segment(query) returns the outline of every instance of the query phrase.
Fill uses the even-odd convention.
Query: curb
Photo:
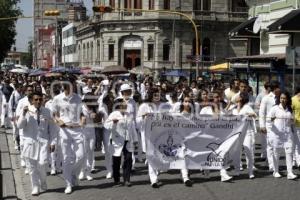
[[[12,165],[11,158],[11,154],[9,150],[7,134],[4,129],[0,129],[0,147],[1,157],[0,155],[1,163],[1,167],[0,165],[2,180],[0,180],[1,185],[2,193],[1,199],[17,200],[18,199],[16,191],[16,186]]]

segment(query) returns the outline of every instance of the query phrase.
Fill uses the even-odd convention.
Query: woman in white
[[[121,157],[123,153],[124,158],[123,165],[123,173],[124,185],[130,187],[131,185],[130,179],[132,166],[132,154],[134,149],[138,142],[138,138],[135,124],[133,120],[131,120],[130,115],[127,111],[127,105],[124,99],[119,99],[115,102],[116,110],[110,114],[105,122],[104,127],[108,130],[110,141],[110,147],[112,155],[113,174],[114,182],[116,186],[120,186],[120,173]]]
[[[203,107],[200,112],[200,115],[224,115],[225,113],[221,99],[221,93],[217,91],[216,91],[212,93],[213,97],[213,101],[211,104],[211,105]],[[220,170],[221,181],[224,182],[231,180],[232,178],[233,177],[229,176],[225,168],[224,168]],[[209,176],[209,170],[205,170],[204,173],[207,176]]]
[[[256,114],[252,107],[248,104],[249,100],[249,94],[246,92],[241,92],[238,97],[237,100],[237,106],[232,110],[232,114],[235,115],[245,115],[249,117],[250,117],[249,125],[242,145],[243,146],[246,157],[247,164],[249,177],[251,179],[255,178],[254,173],[253,175],[254,159],[254,154],[255,134],[256,133],[255,120]],[[236,158],[234,165],[235,169],[235,175],[239,175],[240,166],[240,162],[241,160],[239,155],[237,160]]]
[[[279,99],[276,100],[276,106],[272,107],[267,117],[267,128],[272,134],[272,138],[270,138],[271,145],[273,148],[274,156],[273,154],[274,164],[274,171],[273,176],[276,178],[280,178],[281,176],[278,169],[279,165],[279,159],[278,148],[284,148],[286,157],[287,175],[287,179],[292,180],[298,177],[293,173],[292,166],[292,158],[294,145],[293,132],[292,128],[294,123],[291,105],[291,96],[286,92],[282,92]]]
[[[147,114],[152,113],[158,112],[162,113],[166,112],[170,112],[170,111],[172,107],[169,103],[162,103],[161,100],[159,90],[156,88],[152,88],[148,93],[148,99],[145,101],[148,103],[143,103],[139,108],[137,116],[137,126],[141,133],[142,145],[143,150],[146,154],[146,149],[147,149],[146,145],[145,136],[145,128],[146,118]],[[151,185],[154,189],[159,187],[158,182],[158,177],[159,173],[158,169],[154,169],[148,161],[148,171],[150,179]],[[188,177],[188,172],[184,168],[181,172],[183,180],[186,186],[191,186],[191,182]]]
[[[88,97],[92,97],[93,93],[86,93],[88,94],[84,95],[83,103],[82,107],[84,130],[83,129],[85,152],[85,161],[83,167],[80,174],[79,175],[79,179],[82,180],[85,178],[89,181],[93,180],[93,178],[91,174],[91,172],[94,167],[94,162],[95,155],[94,157],[95,141],[96,138],[95,133],[95,125],[94,121],[95,121],[97,115],[96,112],[97,107],[96,102],[92,102],[94,101]]]

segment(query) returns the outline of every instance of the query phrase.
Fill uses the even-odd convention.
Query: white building
[[[75,37],[76,28],[75,23],[71,23],[66,26],[62,28],[62,58],[61,62],[65,64],[65,66],[77,66],[78,64],[78,56],[76,52],[76,35]]]

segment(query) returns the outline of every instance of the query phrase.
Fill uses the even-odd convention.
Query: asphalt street
[[[90,181],[85,180],[80,182],[79,186],[74,188],[74,192],[69,195],[64,194],[65,184],[61,174],[54,176],[48,176],[47,182],[48,184],[48,191],[40,194],[38,197],[31,197],[31,186],[29,176],[24,174],[24,170],[19,166],[20,162],[18,153],[13,148],[12,138],[9,133],[8,138],[11,154],[12,165],[15,166],[14,172],[17,189],[17,194],[19,199],[30,200],[86,200],[137,200],[141,199],[146,200],[177,200],[181,199],[188,200],[230,200],[234,199],[241,200],[266,200],[270,199],[275,200],[300,200],[300,180],[287,180],[284,164],[284,159],[281,163],[281,168],[283,177],[278,179],[273,178],[272,174],[266,170],[266,162],[261,160],[256,152],[256,161],[255,165],[258,170],[255,172],[256,178],[252,180],[248,179],[247,170],[242,171],[240,176],[234,178],[231,182],[225,183],[220,181],[219,172],[212,172],[210,179],[206,178],[198,171],[192,171],[190,177],[194,184],[192,187],[186,187],[181,181],[180,171],[174,170],[160,174],[159,178],[161,186],[157,189],[153,189],[150,184],[146,167],[144,163],[138,163],[132,177],[132,187],[113,187],[113,179],[105,179],[106,175],[103,161],[104,157],[101,152],[96,152],[96,164],[97,172],[93,174],[94,180]],[[294,169],[295,173],[300,175],[300,170]],[[257,151],[259,150],[259,145],[256,145]]]

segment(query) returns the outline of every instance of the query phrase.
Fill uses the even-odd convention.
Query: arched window
[[[83,44],[83,60],[87,59],[86,58],[86,50],[85,52],[86,48],[85,44]]]
[[[89,51],[90,47],[88,42],[87,44],[86,53],[86,62],[89,58]]]
[[[210,39],[208,38],[204,38],[202,46],[202,60],[205,61],[209,61],[211,60],[210,55]]]
[[[79,43],[77,51],[78,53],[78,62],[82,61],[81,60],[81,47]]]
[[[97,60],[100,61],[100,42],[98,39],[97,44]]]

